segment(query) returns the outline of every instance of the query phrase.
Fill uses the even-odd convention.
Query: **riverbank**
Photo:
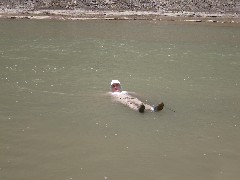
[[[15,19],[43,19],[66,20],[84,20],[88,19],[111,20],[147,20],[170,21],[204,22],[227,23],[240,23],[240,2],[233,0],[191,0],[187,1],[181,0],[150,0],[146,1],[134,0],[126,0],[122,1],[116,0],[46,0],[33,1],[25,0],[20,1],[0,0],[0,18]]]
[[[112,11],[90,10],[84,10],[80,9],[70,10],[39,10],[17,9],[0,9],[0,18],[9,19],[35,19],[40,20],[44,19],[65,20],[86,20],[90,19],[92,20],[96,19],[103,20],[145,20],[168,21],[175,21],[198,22],[204,22],[225,23],[240,23],[240,15],[236,13],[221,13],[191,12],[185,12],[187,11],[179,12],[170,12],[138,11]]]

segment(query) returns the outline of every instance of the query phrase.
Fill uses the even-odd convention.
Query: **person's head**
[[[114,92],[121,92],[122,91],[120,83],[118,80],[112,80],[111,83],[111,91]]]

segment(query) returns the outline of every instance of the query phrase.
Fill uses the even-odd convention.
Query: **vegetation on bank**
[[[240,0],[0,0],[0,5],[1,9],[29,9],[33,10],[46,9],[73,9],[96,10],[106,10],[127,11],[131,10],[136,11],[152,11],[169,12],[167,11],[178,12],[186,11],[193,12],[208,12],[212,13],[216,12],[227,13],[240,13]]]

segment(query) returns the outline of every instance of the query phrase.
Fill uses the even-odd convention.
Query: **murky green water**
[[[140,21],[60,21],[0,20],[0,179],[9,180],[75,180],[105,180],[147,180],[171,179],[186,180],[237,180],[240,176],[240,141],[240,27],[235,25],[189,24]],[[113,103],[106,93],[109,89],[109,84],[112,79],[120,80],[125,90],[136,92],[141,99],[155,105],[161,101],[165,102],[166,107],[176,110],[176,113],[166,108],[162,112],[140,114],[120,104]]]

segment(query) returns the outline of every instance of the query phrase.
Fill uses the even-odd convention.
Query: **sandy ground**
[[[36,19],[40,20],[44,19],[65,20],[124,20],[145,20],[168,21],[174,21],[197,22],[221,23],[240,23],[240,15],[235,13],[216,13],[194,12],[164,12],[142,11],[91,11],[78,9],[74,10],[38,10],[16,9],[0,9],[0,18],[5,19]]]

